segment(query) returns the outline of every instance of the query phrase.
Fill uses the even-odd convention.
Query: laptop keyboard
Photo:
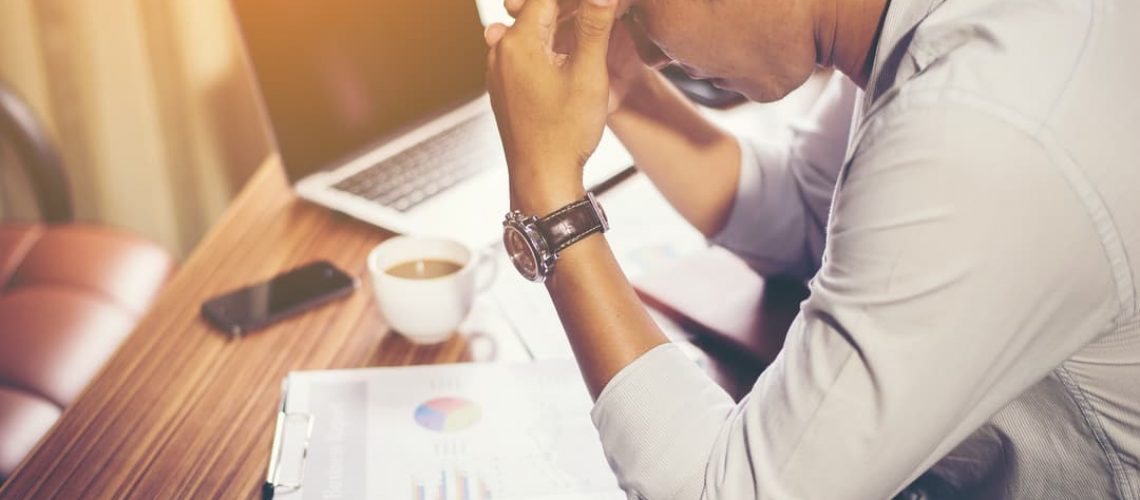
[[[489,131],[493,131],[495,126],[492,113],[480,114],[434,136],[394,156],[387,158],[348,177],[333,185],[334,189],[346,192],[404,212],[410,210],[433,196],[496,164],[489,158],[495,158],[493,148],[499,148],[497,141],[488,140]]]

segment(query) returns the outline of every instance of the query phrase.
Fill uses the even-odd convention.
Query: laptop
[[[485,85],[486,50],[480,13],[474,0],[232,0],[233,10],[260,99],[289,182],[299,197],[398,233],[451,237],[479,247],[499,240],[502,219],[509,205],[506,165]],[[611,177],[633,164],[629,155],[608,129],[597,152],[586,166],[586,187]]]

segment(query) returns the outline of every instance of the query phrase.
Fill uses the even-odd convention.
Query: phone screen
[[[203,304],[202,313],[211,323],[229,333],[240,334],[260,327],[347,294],[356,286],[352,278],[326,261],[317,261],[284,273],[264,282],[240,289],[210,300]]]

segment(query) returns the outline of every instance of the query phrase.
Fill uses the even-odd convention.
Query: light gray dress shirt
[[[609,461],[632,499],[876,499],[894,496],[986,498],[1140,498],[1140,322],[1136,274],[1140,267],[1140,6],[1136,0],[894,0],[887,11],[866,93],[838,77],[788,145],[745,140],[738,192],[726,229],[714,240],[747,259],[760,273],[810,277],[810,292],[779,356],[737,405],[674,346],[659,346],[621,371],[600,394],[592,414]]]

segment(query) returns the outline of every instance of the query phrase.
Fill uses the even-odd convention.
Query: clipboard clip
[[[262,499],[271,499],[277,493],[288,493],[298,491],[303,485],[305,464],[313,429],[313,416],[307,413],[297,412],[285,412],[283,400],[276,422],[273,445],[271,452],[266,479],[262,489]],[[305,431],[298,460],[297,474],[295,479],[281,478],[284,463],[283,452],[286,448],[287,428],[290,422],[304,422]]]

